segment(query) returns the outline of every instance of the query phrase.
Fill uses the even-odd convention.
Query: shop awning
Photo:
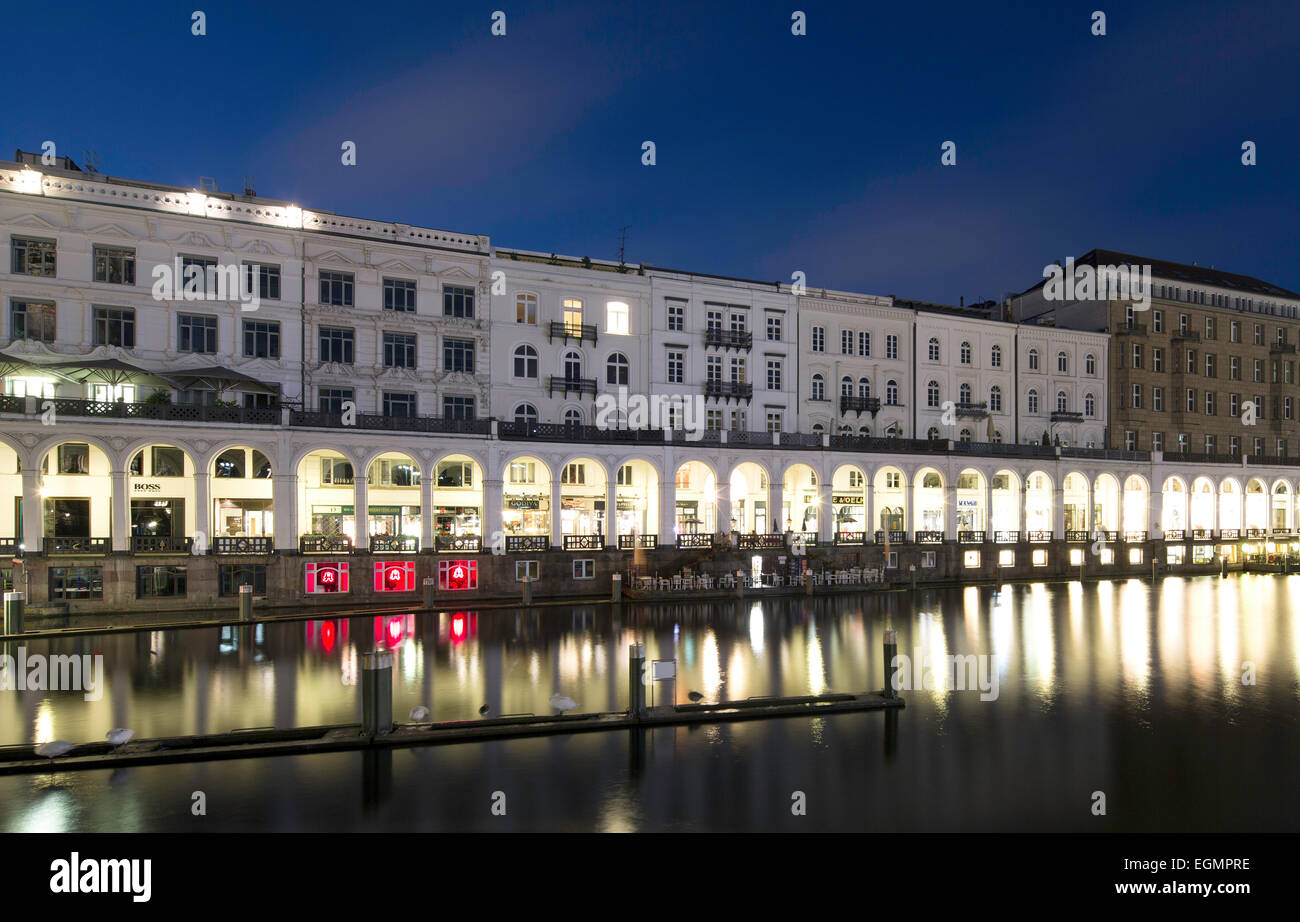
[[[210,389],[220,394],[231,389],[237,389],[246,393],[274,395],[279,395],[279,388],[261,381],[243,373],[223,366],[211,366],[200,368],[170,371],[166,374],[186,387],[196,387]]]

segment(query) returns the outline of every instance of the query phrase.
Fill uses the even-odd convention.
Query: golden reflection
[[[1029,587],[1029,594],[1021,619],[1026,661],[1026,672],[1034,678],[1041,695],[1048,698],[1056,683],[1054,627],[1051,598],[1044,584],[1036,583]]]
[[[757,602],[751,607],[748,626],[751,649],[755,657],[761,657],[764,651],[764,621],[761,606]]]
[[[825,679],[825,666],[821,642],[817,629],[815,619],[810,619],[808,627],[807,653],[808,682],[811,695],[820,695],[826,690],[827,686]]]
[[[53,706],[48,698],[42,700],[38,706],[34,724],[34,744],[38,745],[55,740]]]
[[[1149,600],[1145,584],[1136,579],[1129,579],[1121,590],[1119,618],[1119,629],[1121,662],[1124,678],[1145,694],[1150,678]]]
[[[722,685],[722,676],[717,639],[714,633],[710,628],[705,635],[701,644],[700,655],[701,680],[703,684],[703,692],[708,698],[716,700]]]

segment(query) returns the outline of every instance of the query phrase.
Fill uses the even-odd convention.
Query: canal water
[[[131,727],[139,737],[359,721],[359,655],[380,647],[394,652],[394,710],[399,720],[422,705],[438,720],[473,719],[484,704],[492,714],[546,713],[553,692],[571,696],[583,712],[627,707],[627,645],[644,641],[650,659],[676,659],[679,684],[654,687],[655,704],[696,691],[708,700],[878,689],[884,684],[883,631],[897,629],[899,652],[911,657],[905,708],[894,717],[878,712],[408,749],[0,777],[0,830],[9,831],[424,830],[1251,831],[1300,829],[1300,793],[1292,774],[1300,759],[1300,576],[1249,575],[1126,581],[878,592],[814,599],[775,599],[638,606],[618,614],[599,606],[387,616],[27,641],[27,653],[103,654],[103,697],[87,701],[81,692],[0,691],[0,742],[93,741],[115,727]],[[951,656],[975,656],[961,682],[941,665]],[[193,815],[194,792],[202,792],[207,815]]]

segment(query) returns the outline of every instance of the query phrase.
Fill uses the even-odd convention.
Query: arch
[[[644,458],[635,456],[620,460],[614,467],[615,490],[612,534],[615,540],[626,537],[632,539],[630,543],[635,547],[640,546],[640,536],[661,533],[660,518],[660,481],[658,467]]]
[[[992,508],[990,518],[992,532],[1016,532],[1021,530],[1022,490],[1022,479],[1016,471],[1004,468],[997,471],[993,475],[990,487]]]
[[[841,464],[833,470],[831,481],[831,503],[834,535],[862,535],[867,530],[867,473],[863,467],[853,464]]]
[[[1244,500],[1246,536],[1262,536],[1268,528],[1269,514],[1269,494],[1267,486],[1261,478],[1256,477],[1250,479],[1246,484]]]
[[[1240,482],[1235,477],[1226,477],[1219,483],[1218,492],[1218,526],[1221,535],[1225,532],[1239,532],[1243,527],[1244,508],[1243,493]]]
[[[800,462],[789,465],[782,474],[783,494],[782,521],[786,530],[816,534],[819,529],[820,511],[820,481],[816,470],[808,464]]]
[[[825,393],[824,389],[825,385],[824,378],[821,374],[813,374],[811,381],[811,399],[820,401],[825,399]]]
[[[42,533],[39,537],[48,539],[107,538],[113,535],[111,521],[112,471],[118,466],[114,456],[96,440],[79,437],[55,439],[45,445],[36,453],[40,482]],[[24,535],[27,543],[38,537]]]
[[[974,468],[966,468],[958,472],[955,495],[956,507],[954,511],[957,530],[959,534],[964,531],[988,531],[989,513],[987,506],[987,480],[982,472]]]
[[[1292,506],[1290,485],[1286,480],[1277,479],[1271,488],[1269,526],[1272,531],[1288,531],[1292,528],[1291,517],[1291,510]]]
[[[1108,472],[1097,476],[1094,483],[1093,517],[1093,529],[1109,532],[1118,532],[1120,528],[1120,485],[1116,477]]]
[[[772,513],[769,491],[770,483],[768,470],[758,462],[747,461],[734,465],[728,477],[728,495],[730,503],[730,529],[744,534],[765,533],[782,530],[783,521]]]
[[[615,386],[628,386],[630,379],[630,362],[625,354],[616,351],[610,354],[606,361],[606,383]]]
[[[1055,501],[1053,477],[1043,470],[1032,470],[1024,479],[1024,530],[1031,532],[1038,531],[1052,533]]]
[[[561,464],[559,469],[560,491],[560,507],[559,512],[561,536],[605,535],[606,531],[608,480],[609,475],[603,463],[593,457],[584,455],[570,458]]]
[[[682,462],[674,472],[674,536],[701,533],[714,533],[716,529],[717,476],[713,468],[705,462],[693,459]]]
[[[1162,486],[1162,498],[1160,522],[1160,530],[1166,533],[1173,531],[1186,533],[1188,526],[1188,494],[1185,482],[1180,476],[1168,476]]]
[[[538,423],[539,419],[539,415],[535,406],[528,402],[523,402],[515,406],[513,414],[515,423],[521,425],[534,425]]]
[[[296,465],[298,500],[298,534],[329,539],[346,538],[356,548],[358,540],[364,541],[367,533],[364,517],[361,528],[357,527],[358,516],[355,507],[357,470],[367,470],[363,463],[357,463],[354,458],[335,448],[314,448],[302,453]]]
[[[873,476],[873,506],[877,511],[875,517],[876,529],[885,533],[906,531],[908,522],[907,513],[907,502],[908,486],[906,476],[899,467],[888,465],[878,469]]]
[[[1068,532],[1091,531],[1088,513],[1089,497],[1089,479],[1077,471],[1070,471],[1063,480],[1064,529]]]
[[[514,349],[512,355],[512,369],[513,377],[523,379],[537,379],[539,375],[539,357],[536,349],[531,344],[521,344]]]
[[[914,509],[915,530],[946,533],[945,518],[945,480],[943,474],[936,467],[922,466],[913,477]]]
[[[512,537],[550,537],[552,533],[552,493],[551,484],[553,473],[547,463],[535,455],[519,454],[510,457],[502,466],[502,528],[507,541]]]
[[[1129,474],[1125,479],[1123,489],[1121,531],[1128,533],[1148,532],[1148,513],[1150,498],[1150,487],[1146,478],[1138,474]]]
[[[403,549],[412,541],[417,549],[422,533],[423,513],[420,463],[411,454],[398,450],[375,452],[366,462],[367,490],[367,508],[365,512],[365,528],[361,536],[364,546]],[[472,533],[479,533],[476,516]]]
[[[1194,537],[1210,535],[1216,527],[1216,505],[1215,486],[1213,480],[1206,476],[1200,476],[1193,481],[1189,498],[1188,526],[1192,531]]]

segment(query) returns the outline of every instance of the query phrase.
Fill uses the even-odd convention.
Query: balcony
[[[874,541],[877,543],[902,544],[906,544],[910,543],[908,539],[908,532],[900,530],[890,530],[886,532],[882,530],[878,530],[874,532]]]
[[[44,537],[43,546],[45,555],[74,555],[103,556],[108,554],[111,546],[111,539],[107,538],[59,536],[61,537]]]
[[[471,553],[480,553],[482,549],[482,539],[480,535],[468,534],[455,535],[442,534],[434,536],[434,549],[438,552]]]
[[[131,536],[130,541],[130,552],[135,555],[152,554],[188,554],[192,546],[192,538],[183,536]]]
[[[714,536],[710,533],[689,533],[677,535],[676,546],[677,550],[690,549],[705,549],[712,548]]]
[[[660,443],[664,442],[664,431],[660,429],[649,429],[601,428],[596,426],[562,423],[533,423],[511,421],[498,423],[498,436],[504,439],[534,439],[542,441],[581,442],[619,442]]]
[[[472,435],[487,435],[490,431],[491,423],[490,419],[464,419],[421,416],[387,416],[376,414],[355,414],[349,417],[350,423],[345,420],[344,414],[327,412],[293,410],[290,414],[290,426],[310,428],[348,428],[366,430],[405,432],[448,433]]]
[[[1125,531],[1123,534],[1123,541],[1126,543],[1140,543],[1147,541],[1148,533],[1145,531]]]
[[[958,532],[958,542],[961,544],[982,544],[986,539],[986,533],[982,530],[964,530]]]
[[[770,549],[785,548],[785,536],[781,533],[752,533],[750,534],[738,534],[737,539],[737,548],[743,550]]]
[[[20,542],[16,537],[7,537],[5,538],[0,538],[0,555],[16,555],[21,553]]]
[[[1050,421],[1054,423],[1058,422],[1079,423],[1083,421],[1083,416],[1082,412],[1070,411],[1059,411],[1053,411],[1050,415]]]
[[[1039,530],[1028,532],[1028,539],[1030,543],[1047,543],[1051,541],[1052,535],[1051,531]]]
[[[1220,531],[1220,539],[1235,540],[1240,538],[1241,534],[1239,529],[1224,529]]]
[[[371,535],[369,541],[369,549],[371,553],[416,553],[419,549],[419,540],[416,536],[396,535]]]
[[[541,535],[517,535],[506,537],[506,552],[546,552],[549,548],[549,536]]]
[[[244,554],[270,554],[273,550],[273,540],[269,537],[241,537],[221,536],[214,539],[213,552],[219,555]]]
[[[567,551],[589,550],[602,552],[605,548],[605,540],[603,535],[564,535],[563,540],[563,549]]]
[[[994,532],[994,543],[999,544],[1015,544],[1020,542],[1021,531],[1016,530],[1014,531],[998,531]]]
[[[1182,542],[1185,538],[1185,531],[1180,529],[1165,529],[1163,532],[1163,539],[1167,542]]]
[[[335,553],[348,554],[352,553],[353,547],[352,539],[344,535],[305,535],[300,537],[299,551],[303,554],[316,553]]]
[[[1192,536],[1193,540],[1214,539],[1214,533],[1212,529],[1198,528],[1192,529]]]
[[[658,544],[658,534],[644,534],[640,535],[618,535],[618,546],[619,550],[653,549],[657,548]]]
[[[705,384],[704,394],[707,399],[742,400],[752,400],[753,387],[751,383],[729,381],[709,380]]]
[[[988,417],[987,401],[980,401],[978,402],[958,402],[955,407],[957,418],[982,419]]]
[[[840,414],[846,414],[852,412],[860,414],[865,412],[874,417],[880,411],[881,403],[880,398],[864,397],[858,397],[844,395],[840,396]]]
[[[1292,355],[1297,353],[1296,345],[1283,342],[1275,342],[1269,346],[1269,354],[1283,354]]]
[[[1137,335],[1144,336],[1148,333],[1146,325],[1137,323],[1129,323],[1120,326],[1114,331],[1116,335],[1120,336],[1127,335]]]
[[[1067,543],[1086,543],[1091,539],[1088,530],[1066,530],[1066,539]]]
[[[585,378],[554,375],[548,377],[548,396],[554,396],[557,391],[568,397],[571,393],[580,396],[588,395],[595,397],[597,390],[597,381],[593,378]]]
[[[916,543],[921,544],[941,544],[943,541],[943,531],[923,530],[915,532]]]
[[[50,401],[56,415],[85,418],[142,419],[181,422],[211,422],[244,425],[280,425],[281,411],[275,408],[251,409],[240,407],[210,406],[191,404],[107,402],[67,398],[54,398]]]
[[[1199,332],[1188,329],[1180,329],[1171,333],[1171,342],[1181,342],[1200,343],[1202,338]]]
[[[752,349],[753,334],[747,331],[733,330],[726,330],[719,327],[711,327],[706,330],[705,337],[706,348],[736,349],[746,351]]]
[[[861,545],[865,543],[866,533],[861,531],[843,531],[835,533],[833,541],[835,545]]]
[[[595,344],[597,340],[597,327],[593,324],[570,323],[564,322],[550,322],[548,341],[552,342],[557,338],[566,343],[572,340],[581,343]]]

